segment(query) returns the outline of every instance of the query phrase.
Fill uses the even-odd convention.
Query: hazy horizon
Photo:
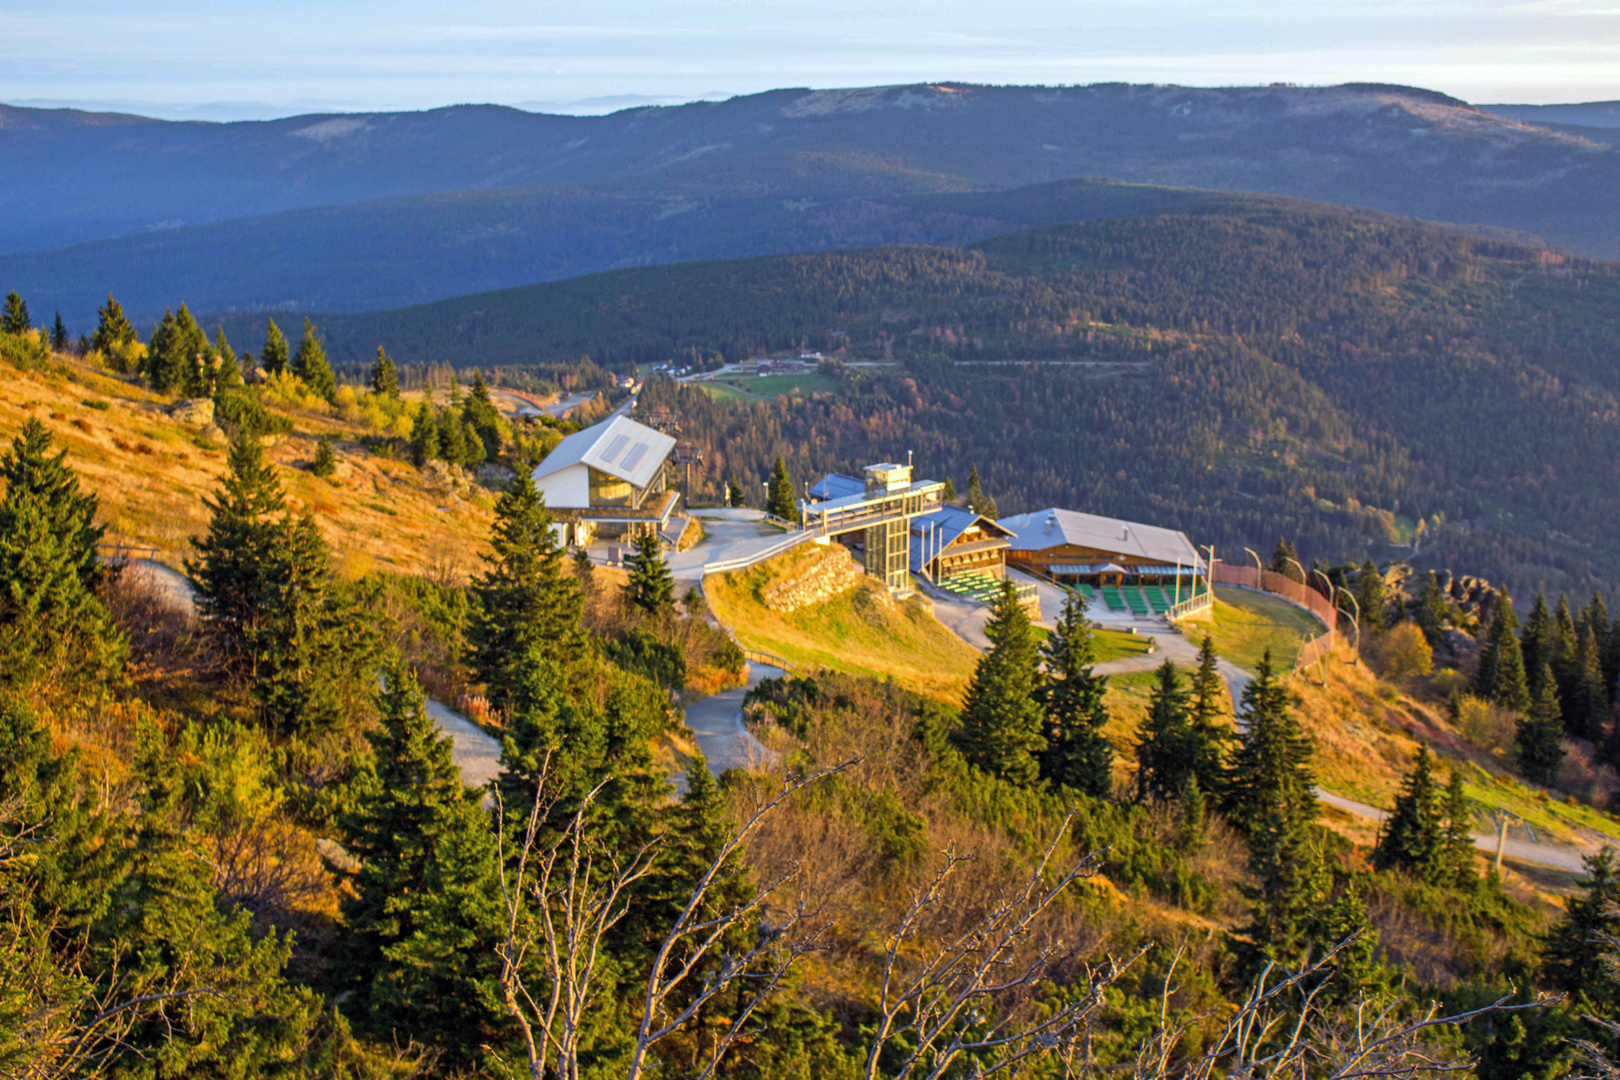
[[[244,0],[227,8],[204,0],[86,0],[69,11],[43,7],[0,10],[0,102],[133,112],[172,119],[259,119],[303,113],[414,110],[468,102],[504,104],[536,111],[593,114],[640,104],[676,104],[799,86],[817,89],[946,81],[991,84],[1169,83],[1196,86],[1378,82],[1424,87],[1479,104],[1562,104],[1620,99],[1620,12],[1605,0],[1323,4],[1260,0],[1173,0],[1134,6],[1032,0],[991,9],[957,0],[876,8],[850,0],[735,4],[703,0],[673,5],[634,0],[602,0],[585,21],[551,20],[516,0],[476,0],[454,6],[429,0],[377,3]]]

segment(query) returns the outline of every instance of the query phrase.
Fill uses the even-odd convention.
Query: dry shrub
[[[1404,621],[1366,649],[1369,661],[1382,677],[1398,682],[1404,682],[1430,674],[1433,669],[1433,653],[1421,630],[1413,623]]]
[[[132,657],[137,663],[161,663],[166,667],[195,665],[203,658],[203,641],[194,612],[157,581],[154,571],[139,564],[114,567],[103,589],[103,598],[115,623],[129,638]]]
[[[1620,779],[1612,767],[1599,761],[1595,746],[1583,740],[1565,739],[1562,744],[1565,754],[1557,780],[1558,788],[1575,796],[1596,807],[1607,807],[1614,805],[1616,793],[1620,791]]]
[[[1473,745],[1495,753],[1508,753],[1513,746],[1517,723],[1515,714],[1494,704],[1471,695],[1466,695],[1460,701],[1456,725],[1460,734]]]
[[[1400,897],[1382,887],[1375,887],[1365,896],[1369,920],[1378,935],[1379,959],[1397,968],[1406,970],[1422,985],[1448,989],[1461,982],[1476,978],[1483,973],[1499,971],[1510,950],[1509,941],[1504,935],[1486,932],[1461,934],[1428,917],[1407,898]]]

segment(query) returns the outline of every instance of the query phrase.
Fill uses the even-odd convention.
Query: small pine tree
[[[799,512],[795,497],[794,486],[789,475],[783,457],[777,456],[769,482],[766,512],[779,518],[790,521],[799,521]]]
[[[628,602],[646,613],[656,616],[672,611],[674,603],[674,580],[663,556],[663,542],[654,530],[643,531],[637,538],[631,554],[625,559],[629,575],[624,591],[624,597]]]
[[[1438,648],[1444,641],[1445,625],[1450,613],[1436,573],[1431,571],[1427,575],[1414,612],[1414,619],[1432,648]]]
[[[975,462],[970,468],[967,493],[965,499],[967,508],[976,513],[982,513],[981,507],[984,501],[984,495],[980,475]]]
[[[450,464],[463,465],[468,463],[470,448],[466,430],[462,424],[459,411],[453,405],[440,415],[438,422],[440,456]]]
[[[98,309],[98,326],[90,341],[91,348],[110,354],[137,340],[136,330],[117,300],[109,293],[106,305]]]
[[[383,346],[379,344],[377,348],[377,357],[368,374],[368,384],[371,391],[380,396],[395,400],[399,399],[399,383],[397,365],[386,352]]]
[[[1427,746],[1421,744],[1413,771],[1403,779],[1401,792],[1397,795],[1393,812],[1385,824],[1373,857],[1375,866],[1381,869],[1401,869],[1427,881],[1435,881],[1448,877],[1450,868],[1446,865],[1444,810],[1432,771],[1432,757]]]
[[[1138,772],[1138,799],[1145,800],[1149,798],[1166,801],[1180,798],[1190,787],[1197,788],[1198,750],[1190,721],[1190,703],[1174,664],[1167,659],[1156,671],[1157,682],[1150,692],[1148,712],[1141,725],[1137,750]]]
[[[336,471],[337,460],[330,437],[322,436],[318,441],[311,465],[311,471],[313,475],[323,478],[328,478],[334,475]]]
[[[467,398],[462,407],[462,419],[468,434],[469,444],[476,442],[477,446],[469,445],[470,452],[468,463],[474,465],[498,457],[502,447],[501,420],[499,412],[494,405],[491,392],[481,372],[476,372]]]
[[[1445,883],[1464,889],[1472,888],[1478,881],[1476,866],[1476,850],[1473,838],[1473,817],[1465,791],[1461,770],[1453,767],[1444,798],[1444,808],[1446,821],[1442,850],[1442,860]]]
[[[1572,680],[1572,698],[1562,705],[1565,730],[1575,737],[1595,741],[1602,739],[1609,712],[1609,702],[1601,668],[1601,650],[1589,624],[1581,627]]]
[[[435,411],[430,401],[424,400],[419,406],[414,417],[409,443],[410,452],[413,463],[420,468],[430,461],[440,459],[442,455],[440,433]]]
[[[1226,687],[1219,671],[1219,657],[1211,637],[1206,634],[1199,650],[1198,663],[1191,680],[1189,725],[1197,756],[1195,770],[1198,783],[1206,795],[1219,797],[1224,790],[1226,754],[1235,736],[1224,715]]]
[[[266,374],[273,376],[284,373],[288,367],[290,355],[289,345],[285,337],[273,320],[269,320],[265,343],[259,355],[260,364]]]
[[[1542,974],[1552,988],[1611,1006],[1620,996],[1620,981],[1608,960],[1613,948],[1608,938],[1620,932],[1620,917],[1616,913],[1616,905],[1620,900],[1620,870],[1616,866],[1614,849],[1606,847],[1584,859],[1588,878],[1581,892],[1568,900],[1566,916],[1548,932],[1542,952]]]
[[[1005,582],[985,631],[992,647],[978,661],[968,687],[955,736],[956,744],[969,762],[989,774],[1022,786],[1032,786],[1039,777],[1039,755],[1047,743],[1042,734],[1044,716],[1035,698],[1037,650],[1029,618],[1018,598],[1011,582]]]
[[[56,311],[50,338],[51,347],[55,352],[62,353],[69,351],[70,345],[69,335],[60,311]]]
[[[1040,775],[1046,782],[1071,788],[1094,798],[1107,799],[1112,795],[1114,750],[1103,733],[1109,719],[1104,702],[1107,678],[1096,674],[1091,626],[1086,617],[1086,602],[1078,590],[1069,591],[1060,620],[1039,649],[1046,666],[1037,681],[1033,696],[1045,712],[1044,730],[1046,745],[1040,756]]]
[[[1520,636],[1520,645],[1523,667],[1527,674],[1529,692],[1533,698],[1540,688],[1536,681],[1544,665],[1549,665],[1552,659],[1552,617],[1543,593],[1538,591],[1535,601]]]
[[[1564,754],[1561,743],[1564,732],[1555,681],[1550,672],[1545,672],[1540,680],[1542,685],[1538,696],[1518,722],[1515,743],[1521,772],[1533,782],[1548,786],[1555,782]]]
[[[212,514],[207,535],[193,540],[195,557],[186,561],[186,572],[197,585],[199,610],[205,625],[230,661],[240,669],[252,669],[247,653],[261,618],[261,606],[272,590],[268,575],[284,537],[286,506],[284,492],[256,437],[243,432],[231,443],[227,456],[227,473],[217,494],[203,501]]]
[[[733,473],[728,482],[727,505],[731,507],[742,507],[746,505],[746,495],[743,488]]]
[[[332,405],[336,403],[336,383],[334,374],[310,320],[305,317],[300,343],[291,363],[291,370],[310,390]]]
[[[6,296],[3,314],[0,318],[0,331],[13,334],[22,334],[32,329],[31,319],[26,304],[17,292],[13,291]]]
[[[1548,661],[1562,703],[1573,699],[1578,676],[1579,633],[1566,596],[1561,595],[1553,616],[1550,645],[1548,651]],[[1482,666],[1491,647],[1488,641],[1481,653]]]
[[[1523,712],[1530,706],[1530,697],[1522,653],[1516,633],[1517,623],[1510,597],[1503,593],[1494,604],[1486,642],[1481,651],[1480,665],[1476,676],[1478,693],[1483,697],[1513,711]]]
[[[217,328],[213,349],[217,360],[215,383],[216,390],[228,390],[242,387],[245,383],[236,351],[229,344],[223,326]]]
[[[477,790],[467,790],[452,757],[451,739],[439,733],[425,711],[423,694],[413,673],[396,658],[386,669],[378,698],[379,730],[369,733],[375,764],[361,777],[353,807],[341,820],[347,850],[360,867],[344,875],[352,886],[342,904],[345,927],[337,970],[341,986],[355,996],[361,1026],[380,1038],[409,1037],[443,1049],[452,1063],[468,1067],[481,1062],[480,1048],[498,1040],[507,1025],[493,990],[501,964],[495,951],[503,925],[493,837]]]
[[[1290,579],[1303,584],[1303,578],[1299,565],[1298,551],[1292,541],[1280,537],[1271,557],[1268,568],[1273,572],[1284,575]]]
[[[1371,633],[1376,634],[1387,628],[1387,610],[1388,602],[1383,574],[1369,558],[1364,562],[1355,579],[1355,593],[1363,627]]]
[[[945,477],[942,495],[942,501],[946,503],[955,503],[958,497],[958,493],[953,481],[950,477]]]
[[[557,685],[563,669],[580,657],[586,645],[579,623],[582,605],[578,583],[565,570],[550,516],[530,474],[522,472],[497,502],[486,569],[471,585],[475,602],[468,628],[468,659],[477,679],[485,685],[492,708],[508,717],[539,703]],[[550,666],[550,673],[538,672],[537,662]],[[543,675],[553,682],[536,681]]]

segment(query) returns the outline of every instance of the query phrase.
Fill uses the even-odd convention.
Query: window
[[[628,482],[592,467],[589,471],[589,505],[594,506],[614,507],[619,506],[628,507],[633,505],[635,490],[632,485]]]

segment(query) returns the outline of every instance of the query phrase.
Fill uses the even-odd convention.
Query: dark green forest
[[[1026,231],[958,249],[900,248],[645,268],[490,294],[398,312],[320,320],[336,360],[359,365],[381,341],[404,360],[484,367],[583,356],[619,369],[694,353],[734,360],[807,346],[846,360],[839,394],[736,405],[653,384],[642,405],[676,412],[685,437],[711,450],[700,490],[715,499],[730,472],[762,479],[780,451],[798,478],[915,451],[920,468],[961,481],[975,463],[1004,514],[1056,504],[1180,527],[1229,558],[1288,534],[1309,560],[1415,555],[1419,565],[1450,566],[1509,582],[1515,591],[1608,589],[1620,586],[1620,555],[1610,535],[1620,507],[1620,279],[1614,266],[1376,214],[1260,197],[1221,197],[1197,207]],[[233,336],[252,341],[258,329],[247,317],[227,321]]]

